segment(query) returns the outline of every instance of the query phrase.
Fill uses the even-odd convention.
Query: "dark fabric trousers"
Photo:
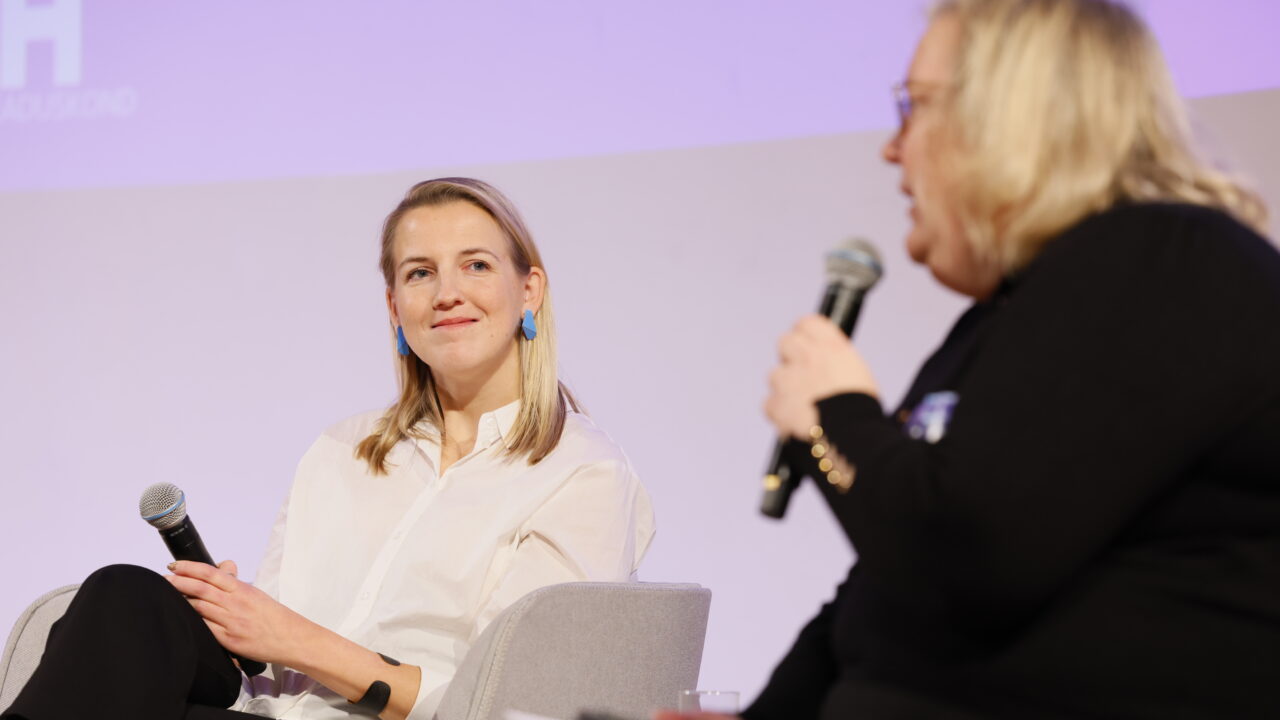
[[[52,627],[41,662],[13,705],[0,715],[0,720],[97,720],[116,717],[137,720],[229,720],[261,717],[224,709],[237,699],[242,676],[188,601],[157,573],[135,565],[112,565],[96,571],[83,582],[64,615]]]

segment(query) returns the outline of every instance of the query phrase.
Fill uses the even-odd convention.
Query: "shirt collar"
[[[500,440],[507,438],[510,434],[521,407],[521,401],[519,399],[481,415],[477,423],[476,449],[487,447]],[[440,429],[429,423],[423,422],[421,426],[424,438],[435,444],[439,443]]]
[[[521,407],[521,400],[516,400],[508,404],[482,415],[479,422],[477,441],[488,444],[501,439],[506,439],[510,434]],[[485,429],[487,425],[492,427],[492,435],[488,435],[489,431]]]

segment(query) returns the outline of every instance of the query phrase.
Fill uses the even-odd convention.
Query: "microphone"
[[[216,566],[194,525],[187,514],[185,495],[181,489],[170,483],[156,483],[146,488],[139,501],[139,511],[142,518],[157,529],[175,559],[205,563]],[[265,671],[265,663],[240,657],[233,654],[245,675],[253,676]]]
[[[833,321],[847,335],[851,336],[865,295],[879,280],[883,272],[879,254],[869,242],[860,238],[850,238],[826,254],[825,264],[828,282],[818,312]],[[800,478],[787,461],[784,454],[786,439],[782,438],[775,443],[765,474],[761,513],[777,520],[784,516],[791,496]]]

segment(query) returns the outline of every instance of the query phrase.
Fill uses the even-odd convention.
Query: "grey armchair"
[[[569,720],[585,709],[604,711],[624,717],[646,718],[653,709],[672,706],[679,690],[696,688],[710,603],[710,590],[692,584],[620,583],[567,583],[534,590],[505,610],[485,629],[464,659],[441,701],[436,720],[500,720],[509,709]],[[0,663],[0,709],[9,706],[38,664],[51,625],[63,614],[78,586],[65,586],[38,598],[20,617],[11,632]]]

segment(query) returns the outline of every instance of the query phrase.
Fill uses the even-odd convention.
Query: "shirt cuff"
[[[819,400],[817,404],[820,425],[837,452],[856,467],[872,463],[879,454],[900,442],[904,439],[900,429],[895,422],[885,416],[880,402],[873,396],[863,393],[846,393]]]
[[[841,423],[863,420],[881,420],[886,419],[880,402],[873,396],[863,393],[844,393],[821,399],[816,403],[822,426],[827,429],[828,422],[838,417]]]

